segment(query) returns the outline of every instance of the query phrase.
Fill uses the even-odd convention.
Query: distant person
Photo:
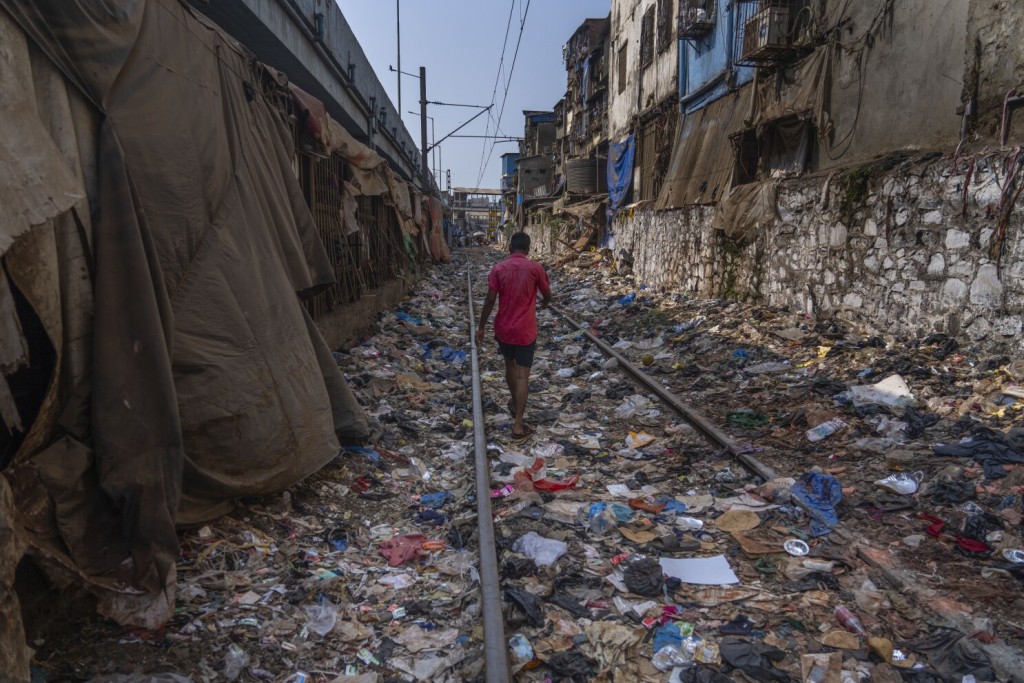
[[[512,436],[514,440],[525,440],[531,433],[523,421],[528,397],[530,371],[533,363],[538,333],[536,310],[537,291],[542,295],[541,307],[547,308],[552,299],[548,277],[543,267],[527,257],[530,247],[530,238],[525,232],[516,232],[509,240],[509,257],[493,266],[488,277],[488,292],[482,310],[476,336],[477,346],[483,346],[485,327],[497,298],[499,306],[494,322],[494,333],[500,352],[505,360],[506,380],[510,392],[509,411],[514,417]]]

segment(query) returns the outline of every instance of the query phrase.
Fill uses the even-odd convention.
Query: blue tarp
[[[634,161],[634,139],[631,134],[626,140],[620,143],[612,143],[609,147],[607,178],[609,206],[609,213],[612,214],[624,205],[632,182]]]

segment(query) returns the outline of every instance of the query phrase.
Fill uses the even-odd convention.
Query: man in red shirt
[[[500,302],[494,325],[494,333],[506,366],[506,381],[511,395],[510,410],[514,416],[512,435],[514,439],[524,438],[530,434],[523,421],[528,394],[529,377],[535,351],[538,331],[536,315],[537,291],[542,295],[541,306],[547,308],[552,298],[547,274],[540,264],[528,258],[530,239],[526,233],[519,232],[512,235],[509,244],[510,256],[492,267],[488,279],[489,290],[482,309],[476,340],[478,346],[482,346],[485,328],[496,299]]]

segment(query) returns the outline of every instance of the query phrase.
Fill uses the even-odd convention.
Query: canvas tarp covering
[[[0,0],[0,5],[75,87],[104,114],[94,152],[96,188],[90,195],[97,220],[88,237],[95,309],[90,330],[62,329],[82,294],[45,271],[64,267],[64,233],[54,229],[28,231],[10,250],[37,233],[45,233],[53,248],[41,242],[31,280],[50,300],[37,308],[42,319],[56,306],[57,351],[72,347],[84,336],[91,346],[91,370],[73,394],[84,398],[86,429],[66,428],[64,439],[56,439],[57,400],[41,412],[49,448],[22,447],[6,474],[28,508],[44,511],[32,482],[39,481],[55,506],[58,527],[72,566],[95,582],[158,594],[168,586],[177,554],[176,524],[202,522],[226,512],[234,498],[279,490],[319,469],[337,455],[339,440],[366,436],[366,419],[299,298],[331,285],[335,276],[291,167],[290,135],[277,112],[251,86],[257,80],[249,57],[227,36],[175,0],[138,0],[113,4],[86,0]],[[0,127],[27,125],[14,134],[38,135],[38,130],[16,118],[2,118]],[[136,621],[155,624],[170,615],[166,608]],[[32,222],[61,209],[49,206]]]
[[[760,128],[785,117],[810,114],[813,124],[820,135],[829,135],[832,127],[829,109],[832,72],[833,49],[827,45],[814,51],[791,69],[780,71],[780,77],[762,78],[759,73],[752,86],[753,96],[750,125]]]
[[[697,204],[710,204],[718,201],[729,188],[735,164],[735,156],[729,136],[742,129],[745,116],[749,113],[751,90],[749,86],[721,98],[683,118],[673,149],[672,158],[656,203],[656,209],[665,209]]]
[[[739,242],[748,240],[776,218],[777,181],[771,180],[763,182],[744,184],[731,188],[716,206],[713,222],[715,228],[724,231],[727,236]]]

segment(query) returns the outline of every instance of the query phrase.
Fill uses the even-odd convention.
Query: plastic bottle
[[[588,511],[588,521],[591,532],[599,536],[603,535],[607,532],[608,522],[605,513],[607,506],[606,502],[599,501],[591,504]]]
[[[675,521],[676,526],[689,530],[699,530],[703,529],[704,523],[702,520],[684,516],[682,517],[677,517]]]
[[[224,676],[229,681],[234,681],[238,679],[244,669],[248,665],[249,659],[248,654],[236,644],[232,643],[225,654]]]
[[[867,637],[867,632],[858,617],[850,610],[844,606],[837,606],[834,611],[837,620],[849,631],[856,634],[861,637]]]

